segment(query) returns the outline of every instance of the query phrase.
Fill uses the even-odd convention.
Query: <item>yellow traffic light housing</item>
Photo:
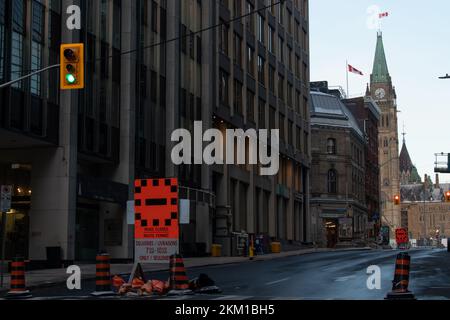
[[[60,57],[61,61],[60,70],[60,86],[61,90],[84,89],[84,43],[79,43],[77,44],[65,44],[61,45],[60,50]]]
[[[445,194],[445,200],[446,202],[450,202],[450,191],[447,191]]]
[[[394,198],[394,204],[396,205],[400,205],[401,200],[399,195],[395,195]]]

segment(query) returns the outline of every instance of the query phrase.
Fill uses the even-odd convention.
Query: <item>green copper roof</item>
[[[384,48],[382,37],[382,33],[378,33],[377,37],[377,41],[376,50],[373,68],[372,77],[372,83],[385,83],[389,81],[389,74]]]
[[[414,165],[413,168],[411,172],[410,181],[413,183],[422,183],[422,181],[417,169]]]

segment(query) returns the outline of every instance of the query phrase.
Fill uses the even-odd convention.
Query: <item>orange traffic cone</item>
[[[91,293],[92,296],[110,296],[115,294],[111,289],[112,282],[110,272],[110,254],[98,254],[96,258],[96,288],[95,292]]]
[[[5,298],[8,299],[27,299],[32,297],[29,290],[26,289],[25,278],[25,264],[23,258],[18,257],[13,259],[13,261],[11,264],[11,271],[10,290],[7,294]]]
[[[411,257],[406,253],[399,253],[396,260],[396,265],[394,278],[393,283],[392,292],[388,293],[386,300],[415,300],[414,294],[408,290],[409,282],[410,265]]]
[[[172,255],[170,258],[170,266],[169,289],[169,295],[184,295],[194,293],[189,288],[189,280],[187,276],[186,271],[182,257],[179,255]]]

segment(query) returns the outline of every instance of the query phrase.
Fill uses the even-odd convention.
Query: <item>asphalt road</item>
[[[389,250],[354,251],[318,253],[266,261],[254,261],[246,263],[188,269],[189,278],[197,277],[202,272],[210,276],[223,291],[220,295],[200,295],[177,297],[168,297],[162,298],[154,297],[150,299],[175,299],[179,300],[194,299],[207,300],[211,299],[230,300],[273,299],[338,300],[382,300],[391,289],[395,266],[395,259],[399,251]],[[430,249],[410,250],[411,260],[410,290],[421,300],[426,299],[450,299],[450,254],[443,250]],[[90,299],[89,294],[94,291],[95,285],[94,281],[82,281],[82,290],[76,291],[69,291],[64,285],[48,288],[36,289],[32,292],[34,299]],[[366,285],[368,277],[367,268],[372,265],[377,265],[381,270],[381,289],[369,290]],[[169,272],[147,273],[148,279],[157,279],[166,280]]]

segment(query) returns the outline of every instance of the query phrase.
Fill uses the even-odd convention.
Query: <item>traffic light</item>
[[[445,200],[446,202],[450,202],[450,191],[447,191],[445,194]]]
[[[60,50],[60,57],[61,61],[60,66],[60,86],[61,90],[84,89],[84,44],[80,43],[78,44],[65,44],[61,45]]]
[[[396,205],[400,205],[400,196],[399,195],[395,195],[394,198],[394,204]]]

